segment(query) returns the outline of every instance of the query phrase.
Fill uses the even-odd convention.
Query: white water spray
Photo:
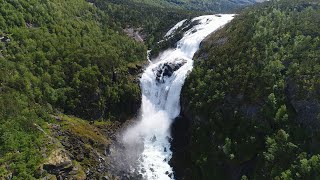
[[[183,20],[179,22],[173,27],[168,31],[164,37],[166,38],[172,35],[176,30],[182,26],[183,26],[183,24],[188,20],[186,19],[184,20]]]
[[[185,33],[183,37],[177,44],[177,48],[164,51],[155,61],[157,63],[150,63],[141,78],[142,97],[141,118],[138,124],[126,131],[123,137],[124,142],[128,143],[136,141],[142,137],[144,149],[140,157],[138,171],[142,174],[145,179],[152,180],[166,180],[174,179],[172,167],[168,163],[172,155],[170,148],[170,126],[175,118],[180,114],[180,97],[181,89],[187,75],[193,69],[193,56],[199,48],[201,41],[210,34],[232,20],[234,16],[233,14],[227,14],[225,15],[211,15],[198,17],[191,20],[197,24]],[[185,21],[181,21],[168,32],[166,36],[170,36],[177,28],[182,26]]]

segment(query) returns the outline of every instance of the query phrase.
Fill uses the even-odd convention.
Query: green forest
[[[145,43],[149,49],[153,49],[154,45],[158,42],[173,25],[182,20],[187,18],[194,17],[201,14],[201,12],[192,11],[188,11],[184,9],[180,9],[168,5],[164,6],[158,6],[150,2],[152,1],[147,1],[139,2],[141,1],[115,0],[91,0],[95,5],[110,17],[110,21],[109,22],[112,27],[125,28],[131,27],[136,28],[142,28],[141,33],[146,36]],[[156,2],[162,2],[161,0]]]
[[[195,0],[143,0],[131,0],[134,2],[143,3],[159,7],[169,7],[181,9],[186,9],[194,11],[203,11],[219,13],[224,13],[238,11],[239,8],[242,8],[248,5],[252,5],[255,2],[260,2],[264,0]]]
[[[80,167],[88,167],[100,160],[91,159],[96,150],[110,144],[110,137],[102,135],[102,131],[115,131],[121,124],[135,116],[141,106],[141,91],[139,85],[139,75],[147,62],[147,49],[153,49],[160,52],[157,42],[162,39],[166,31],[179,21],[209,12],[239,12],[234,21],[208,38],[202,45],[195,59],[194,69],[186,81],[181,97],[182,109],[190,112],[191,125],[189,151],[190,161],[184,165],[190,170],[192,179],[231,179],[226,174],[241,179],[320,179],[320,114],[319,109],[320,91],[320,3],[316,0],[282,0],[272,1],[244,8],[255,1],[248,1],[210,0],[195,1],[179,0],[66,0],[0,0],[0,178],[25,180],[47,178],[48,173],[43,170],[43,163],[49,159],[49,154],[64,146],[66,137],[72,143],[74,137],[85,150],[90,152],[87,157],[77,157],[78,147],[68,147],[72,153],[72,162],[79,172],[74,179],[85,179],[85,171]],[[143,38],[143,42],[136,41],[123,31],[128,28],[138,29]],[[51,124],[58,124],[63,129],[53,133]],[[92,176],[97,179],[101,178],[103,173],[95,171]],[[50,137],[54,137],[60,142],[55,144],[51,142]],[[239,174],[232,174],[236,168]]]
[[[320,2],[315,0],[283,0],[265,3],[245,10],[235,18],[233,22],[217,32],[204,42],[196,57],[195,68],[186,81],[182,95],[182,103],[186,111],[191,111],[191,137],[190,148],[192,179],[229,179],[233,177],[243,179],[320,179],[320,148],[319,144],[320,132],[320,103]]]
[[[88,120],[111,121],[122,121],[132,118],[140,108],[141,95],[137,77],[147,60],[147,49],[162,37],[169,28],[182,19],[191,16],[190,12],[165,8],[158,8],[144,4],[137,4],[125,1],[109,1],[95,0],[91,2],[80,0],[65,1],[61,0],[0,0],[0,125],[0,177],[11,176],[15,179],[31,179],[42,177],[38,174],[41,163],[45,160],[43,150],[47,148],[54,149],[47,142],[47,138],[40,129],[50,134],[48,125],[56,114],[68,114]],[[127,27],[142,28],[145,36],[144,43],[138,42],[127,36],[122,30]]]
[[[39,1],[35,0],[0,0],[0,81],[0,178],[12,171],[14,179],[31,179],[35,176],[35,172],[43,158],[40,151],[45,145],[45,139],[36,126],[41,125],[44,129],[47,122],[52,119],[50,115],[58,113],[70,114],[87,119],[123,120],[132,117],[139,107],[140,95],[140,89],[136,82],[137,67],[141,67],[146,61],[147,46],[137,42],[126,36],[119,25],[106,13],[86,1],[76,0],[65,1],[59,0],[50,1],[46,0]]]

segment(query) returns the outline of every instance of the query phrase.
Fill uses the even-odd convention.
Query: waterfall
[[[144,148],[139,160],[138,166],[138,170],[144,179],[153,180],[158,180],[174,179],[172,167],[168,163],[172,155],[170,148],[171,135],[170,137],[170,127],[173,121],[180,113],[180,95],[183,84],[187,75],[193,69],[193,56],[199,48],[201,41],[210,34],[232,20],[234,16],[233,14],[225,14],[223,15],[210,15],[197,17],[191,20],[192,27],[184,33],[183,38],[177,42],[177,47],[174,49],[169,49],[165,51],[149,65],[144,72],[140,80],[142,92],[142,97],[141,118],[137,124],[126,131],[123,137],[124,142],[129,143],[138,139],[142,139]],[[186,20],[180,22],[170,30],[168,32],[165,37],[171,36]]]

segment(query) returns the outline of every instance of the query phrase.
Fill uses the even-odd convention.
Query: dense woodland
[[[39,125],[46,130],[46,122],[50,121],[52,115],[58,113],[70,114],[87,119],[122,120],[132,117],[140,106],[140,90],[136,78],[137,72],[146,61],[147,46],[128,37],[122,31],[122,25],[115,16],[104,12],[88,2],[80,0],[72,0],[68,1],[58,0],[51,1],[47,0],[40,1],[36,0],[0,0],[0,101],[0,178],[11,172],[15,179],[31,179],[36,176],[35,171],[43,159],[41,151],[45,145],[44,135],[39,129]],[[116,9],[121,7],[110,5],[109,9]],[[119,13],[124,15],[125,10],[119,9]]]
[[[143,3],[159,7],[170,7],[182,9],[186,9],[196,11],[203,11],[219,13],[224,13],[238,11],[238,9],[248,5],[252,5],[255,2],[261,2],[265,0],[132,0],[130,1],[136,2]]]
[[[283,0],[265,3],[246,10],[236,17],[234,21],[213,35],[204,43],[196,58],[195,67],[186,82],[182,96],[182,102],[186,112],[191,111],[192,116],[190,153],[192,162],[192,179],[228,179],[232,177],[241,179],[320,179],[320,148],[319,144],[320,130],[320,17],[320,3],[316,0]]]
[[[211,9],[219,1],[192,1],[92,0],[0,0],[0,178],[7,177],[14,179],[37,179],[45,176],[45,172],[39,173],[46,154],[53,149],[46,138],[50,132],[48,125],[56,114],[71,115],[85,119],[111,122],[126,120],[133,117],[140,105],[140,90],[137,77],[146,60],[147,49],[151,49],[170,27],[180,20],[203,13],[182,10],[185,9],[221,12],[232,10],[235,6],[221,3],[218,9]],[[198,56],[194,71],[187,81],[182,98],[189,103],[184,103],[194,115],[200,115],[204,120],[193,124],[191,141],[193,177],[207,179],[214,177],[225,177],[224,170],[241,164],[254,163],[256,168],[246,168],[240,173],[252,179],[300,179],[304,178],[315,179],[319,178],[319,167],[320,155],[318,141],[319,113],[315,109],[319,106],[320,38],[320,4],[315,0],[283,0],[279,2],[269,3],[244,10],[232,23],[205,42]],[[126,28],[138,29],[144,37],[144,43],[134,41],[122,31]],[[77,121],[81,122],[81,128],[74,130],[78,133],[89,129],[85,120],[71,120],[69,130]],[[306,106],[310,107],[310,111],[304,110]],[[178,5],[183,8],[174,10]]]
[[[50,147],[42,129],[48,133],[47,122],[51,122],[54,115],[62,113],[79,117],[88,120],[111,121],[123,121],[133,117],[140,106],[141,97],[138,79],[138,75],[146,62],[147,49],[161,38],[169,28],[182,19],[190,17],[192,13],[176,9],[155,7],[141,3],[134,3],[130,1],[98,0],[87,1],[81,0],[72,0],[68,1],[56,0],[51,1],[47,0],[0,0],[0,125],[0,177],[11,176],[15,179],[32,179],[43,175],[38,173],[45,154],[50,152]],[[144,38],[144,43],[134,41],[123,32],[125,28],[140,29],[141,33]]]
[[[187,18],[194,17],[201,14],[200,12],[187,11],[183,9],[177,9],[170,6],[159,7],[156,4],[150,3],[152,1],[147,1],[139,2],[141,1],[115,0],[89,0],[92,2],[100,9],[109,15],[110,19],[111,26],[115,27],[130,28],[141,29],[140,32],[142,36],[146,36],[145,39],[145,44],[150,48],[148,49],[153,49],[154,45],[160,40],[161,40],[164,35],[173,25],[182,20]],[[164,1],[156,1],[159,3]]]

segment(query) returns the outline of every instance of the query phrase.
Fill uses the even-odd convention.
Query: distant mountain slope
[[[105,13],[110,17],[110,22],[112,26],[121,27],[120,31],[126,28],[131,28],[135,29],[139,31],[139,33],[143,34],[145,43],[149,48],[162,38],[169,29],[177,22],[192,16],[197,16],[200,12],[191,12],[181,9],[174,8],[167,5],[162,6],[167,8],[161,8],[160,2],[155,4],[153,1],[147,1],[119,0],[88,0]]]
[[[144,0],[132,0],[132,1],[144,3],[148,4],[152,4],[158,6],[166,7],[167,6],[186,9],[190,10],[201,11],[222,12],[231,12],[241,7],[245,6],[250,5],[257,2],[262,2],[266,0],[195,0]]]

